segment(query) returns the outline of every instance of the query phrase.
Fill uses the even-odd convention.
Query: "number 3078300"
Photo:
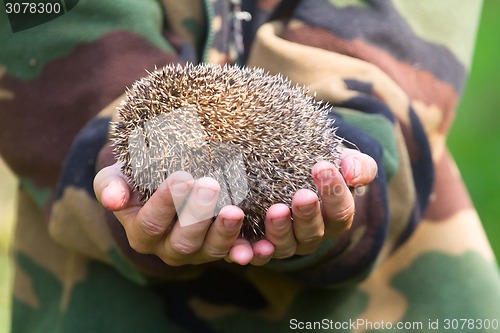
[[[6,13],[9,14],[53,14],[53,13],[57,14],[62,11],[61,4],[56,2],[57,3],[44,3],[40,2],[38,3],[32,2],[14,3],[10,3],[5,3]]]

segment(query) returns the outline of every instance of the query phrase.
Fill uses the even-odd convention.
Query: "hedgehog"
[[[268,208],[274,203],[284,203],[290,206],[293,194],[300,189],[309,189],[317,193],[311,174],[311,167],[318,161],[330,161],[338,167],[342,140],[337,136],[333,121],[329,115],[331,108],[328,104],[315,99],[305,86],[295,84],[281,75],[272,75],[260,68],[241,67],[236,65],[193,64],[177,65],[172,64],[156,70],[135,82],[127,89],[125,97],[118,108],[118,120],[111,125],[110,134],[116,159],[122,163],[122,171],[133,189],[139,192],[144,203],[169,175],[178,170],[189,172],[195,179],[206,176],[214,178],[221,186],[214,218],[223,206],[233,204],[240,207],[245,215],[240,236],[254,241],[265,237],[264,219]]]

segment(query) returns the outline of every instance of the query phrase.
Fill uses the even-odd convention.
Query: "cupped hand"
[[[112,211],[125,229],[130,246],[139,253],[156,255],[169,265],[174,266],[189,264],[198,264],[218,260],[227,256],[237,239],[239,235],[244,215],[242,210],[235,206],[226,206],[219,212],[214,222],[213,219],[218,193],[220,189],[219,184],[213,178],[201,178],[195,181],[187,172],[175,172],[161,185],[145,204],[141,203],[137,194],[132,193],[127,182],[121,172],[119,164],[115,164],[101,170],[96,176],[94,182],[94,188],[97,197],[104,207]],[[250,261],[252,254],[244,252],[235,257],[234,261],[244,264]]]
[[[137,192],[132,192],[120,169],[120,164],[116,164],[102,169],[95,177],[94,188],[97,197],[104,207],[112,211],[123,226],[131,247],[139,253],[157,255],[167,264],[173,266],[211,262],[224,258],[228,261],[240,264],[264,265],[272,258],[286,258],[296,255],[304,255],[314,252],[324,239],[334,237],[349,229],[355,213],[354,200],[349,187],[363,186],[371,182],[376,175],[377,167],[372,158],[355,150],[345,149],[341,157],[340,172],[333,164],[326,162],[318,162],[313,166],[312,175],[321,199],[312,191],[303,189],[294,194],[291,208],[279,202],[268,209],[265,219],[266,234],[264,239],[251,244],[246,239],[238,238],[245,213],[237,206],[224,206],[213,220],[220,185],[214,179],[206,177],[195,180],[187,172],[176,172],[169,176],[145,204],[140,202]]]
[[[304,189],[297,191],[292,199],[291,210],[288,206],[279,203],[272,206],[268,209],[265,220],[266,238],[252,245],[254,256],[251,262],[254,265],[263,265],[273,258],[279,259],[288,258],[294,255],[304,255],[312,253],[318,248],[325,239],[336,237],[349,229],[353,221],[355,212],[355,203],[351,188],[364,186],[373,181],[377,173],[377,164],[371,157],[356,150],[350,149],[344,149],[341,156],[340,171],[331,162],[317,162],[312,169],[312,176],[321,199],[312,191]],[[269,247],[274,247],[274,251],[269,255]],[[250,248],[250,243],[245,245]]]

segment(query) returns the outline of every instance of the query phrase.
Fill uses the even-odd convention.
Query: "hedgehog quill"
[[[258,68],[246,68],[205,64],[170,65],[155,71],[132,85],[118,109],[119,120],[111,125],[111,136],[117,160],[123,163],[122,172],[127,176],[132,187],[139,192],[145,202],[169,175],[178,170],[189,172],[195,179],[206,176],[216,179],[221,186],[215,214],[225,205],[232,204],[239,206],[245,214],[241,235],[251,241],[264,237],[264,219],[267,209],[273,204],[281,202],[290,205],[293,194],[303,188],[316,191],[310,172],[315,162],[324,160],[336,163],[340,154],[341,140],[336,134],[333,122],[328,116],[329,106],[316,101],[301,85],[294,85],[287,79],[279,75],[270,75]]]

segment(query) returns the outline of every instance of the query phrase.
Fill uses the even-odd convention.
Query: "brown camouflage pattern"
[[[4,47],[0,55],[0,153],[21,180],[13,256],[15,263],[12,332],[282,332],[292,330],[294,320],[305,325],[326,319],[340,324],[360,319],[378,323],[422,323],[422,332],[430,331],[429,322],[439,321],[439,331],[444,331],[446,319],[500,320],[500,279],[495,258],[445,141],[467,75],[467,55],[460,54],[451,42],[474,35],[481,3],[444,1],[434,5],[438,9],[447,6],[467,15],[458,16],[418,16],[424,13],[432,13],[427,2],[414,6],[427,6],[425,10],[411,15],[402,9],[400,1],[369,1],[343,0],[287,1],[271,0],[234,2],[218,0],[100,2],[80,1],[70,13],[22,33],[0,32]],[[274,261],[265,267],[240,267],[223,262],[195,267],[169,267],[153,256],[134,253],[119,222],[96,201],[91,185],[97,170],[114,162],[108,142],[108,125],[126,87],[150,70],[171,62],[191,62],[236,63],[262,67],[272,73],[280,73],[298,83],[308,85],[317,98],[331,102],[340,133],[378,161],[379,177],[356,196],[356,214],[352,229],[311,256]],[[436,20],[435,24],[455,24],[448,32],[449,44],[432,41],[432,31],[413,29],[417,21]],[[250,11],[253,20],[242,23],[244,50],[237,50],[233,28],[235,10]],[[396,330],[364,326],[338,328],[344,332],[383,332]],[[8,23],[3,13],[0,22]],[[324,331],[319,326],[309,331]]]

